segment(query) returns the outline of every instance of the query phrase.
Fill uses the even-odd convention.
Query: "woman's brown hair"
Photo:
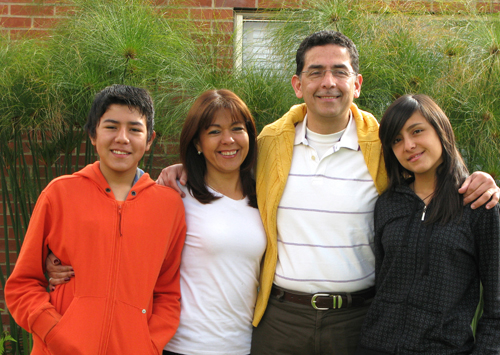
[[[187,171],[188,177],[187,186],[191,194],[200,202],[205,204],[209,203],[218,198],[207,189],[205,181],[205,175],[207,171],[206,162],[204,156],[198,154],[195,144],[198,140],[201,131],[208,128],[215,118],[217,113],[221,110],[228,110],[233,120],[244,122],[249,138],[249,151],[240,168],[240,176],[244,195],[249,198],[249,205],[253,207],[257,207],[255,187],[255,182],[252,175],[256,164],[257,148],[256,140],[257,138],[257,132],[254,120],[246,104],[234,93],[228,90],[222,89],[220,90],[208,90],[201,94],[196,100],[189,111],[183,126],[180,139],[180,155],[181,161]]]

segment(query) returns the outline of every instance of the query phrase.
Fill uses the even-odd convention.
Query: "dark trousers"
[[[314,309],[310,306],[297,304],[285,301],[279,301],[274,296],[270,297],[266,311],[260,323],[253,331],[251,353],[253,355],[350,355],[355,353],[362,324],[369,307],[369,303],[365,306],[342,309],[319,311]]]

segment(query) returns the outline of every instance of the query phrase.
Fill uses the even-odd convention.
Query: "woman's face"
[[[224,109],[217,112],[213,121],[208,128],[201,131],[199,136],[199,140],[196,144],[197,150],[202,152],[206,162],[207,168],[207,177],[216,178],[222,174],[239,174],[240,168],[248,153],[249,149],[249,137],[244,121],[234,121],[229,110]]]
[[[419,111],[416,111],[407,121],[392,143],[392,148],[395,155],[401,165],[406,169],[414,173],[416,179],[422,177],[428,177],[434,179],[436,175],[436,170],[442,162],[442,144],[434,128],[424,117]]]

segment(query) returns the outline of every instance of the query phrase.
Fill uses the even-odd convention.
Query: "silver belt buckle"
[[[342,304],[342,299],[341,295],[337,295],[325,294],[317,293],[319,294],[314,294],[311,299],[311,304],[314,309],[319,310],[327,310],[330,308],[321,308],[316,306],[316,298],[319,297],[331,297],[332,299],[332,305],[333,303],[332,309],[334,309],[341,308]]]

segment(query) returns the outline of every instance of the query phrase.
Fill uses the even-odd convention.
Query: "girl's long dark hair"
[[[395,187],[404,183],[404,181],[412,177],[413,173],[404,168],[399,162],[393,152],[392,143],[410,117],[417,111],[433,126],[442,144],[442,162],[436,170],[436,186],[431,203],[433,207],[430,211],[426,223],[447,223],[455,217],[460,216],[462,211],[463,197],[457,191],[469,173],[459,152],[456,147],[454,134],[449,120],[443,111],[430,97],[420,94],[409,94],[399,98],[387,109],[382,118],[380,126],[379,135],[382,145],[386,168],[389,181],[389,191],[394,191]]]
[[[240,168],[240,176],[244,195],[248,197],[250,206],[257,208],[255,181],[252,174],[256,164],[257,148],[256,140],[257,138],[257,132],[254,120],[246,104],[234,93],[228,90],[223,89],[221,90],[210,90],[206,91],[198,97],[189,111],[181,132],[180,143],[180,155],[181,161],[187,171],[188,177],[187,186],[192,195],[201,203],[206,204],[220,198],[214,195],[207,189],[205,181],[205,176],[207,169],[204,156],[198,154],[195,144],[198,141],[200,132],[208,127],[213,122],[218,111],[223,110],[229,110],[234,121],[240,121],[244,122],[249,138],[249,150],[247,155]]]

